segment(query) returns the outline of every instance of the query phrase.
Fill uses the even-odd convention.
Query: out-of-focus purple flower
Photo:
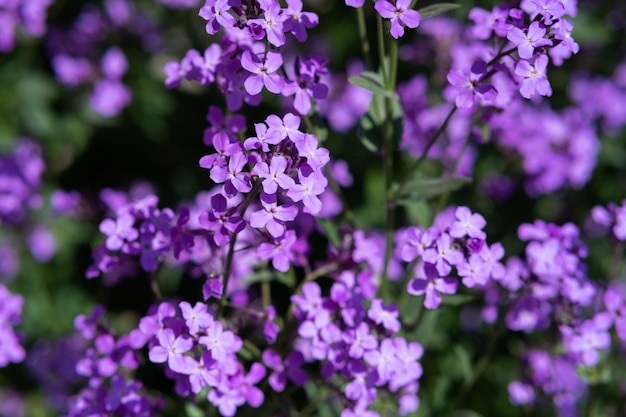
[[[529,61],[523,60],[519,61],[515,68],[515,74],[523,78],[522,84],[520,88],[521,95],[526,98],[532,98],[536,93],[542,96],[552,96],[552,90],[546,75],[546,70],[548,63],[548,56],[543,54],[536,56],[532,65]]]
[[[0,389],[0,417],[26,417],[27,405],[26,399],[18,392],[8,389]],[[2,24],[0,17],[0,25]]]
[[[27,239],[27,244],[34,258],[39,262],[43,263],[48,261],[55,255],[57,248],[57,241],[49,230],[40,226],[31,231]]]
[[[24,349],[21,345],[21,339],[15,332],[13,327],[21,322],[23,300],[22,296],[12,294],[4,285],[0,284],[0,339],[2,342],[0,345],[0,368],[7,366],[10,363],[18,363],[25,359],[26,353]]]
[[[91,108],[98,113],[106,117],[113,117],[119,115],[124,108],[130,103],[132,96],[130,89],[119,81],[103,79],[96,83],[89,101]]]
[[[81,202],[81,195],[76,191],[72,191],[54,190],[50,196],[50,204],[53,211],[57,214],[62,214],[67,215],[74,216],[78,214],[79,206]]]
[[[9,282],[13,280],[17,275],[19,271],[19,259],[12,245],[4,243],[0,243],[0,282]]]

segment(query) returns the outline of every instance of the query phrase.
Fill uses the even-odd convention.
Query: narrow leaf
[[[369,71],[366,71],[357,76],[349,77],[349,82],[354,85],[377,94],[388,95],[389,93],[385,88],[384,82],[380,74]]]
[[[461,370],[463,377],[466,382],[470,382],[474,377],[471,359],[469,354],[465,348],[458,344],[454,347],[454,351],[458,359]]]
[[[330,242],[335,248],[339,248],[341,245],[341,241],[339,233],[335,224],[327,219],[318,218],[317,220],[324,230],[325,233]]]
[[[471,178],[467,177],[455,177],[453,178],[418,178],[411,181],[406,185],[404,194],[400,198],[398,203],[404,205],[413,203],[416,201],[428,199],[457,190],[471,182]]]
[[[422,19],[424,19],[438,15],[462,7],[458,4],[450,3],[439,3],[437,4],[430,5],[418,10]]]

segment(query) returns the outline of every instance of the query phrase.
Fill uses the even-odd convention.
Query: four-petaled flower
[[[376,11],[384,18],[391,19],[391,26],[390,33],[396,40],[404,35],[404,25],[412,29],[418,27],[421,19],[420,13],[410,8],[411,0],[396,0],[394,4],[387,0],[377,0],[375,7]]]

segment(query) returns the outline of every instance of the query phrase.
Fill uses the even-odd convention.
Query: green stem
[[[361,7],[357,9],[357,15],[359,35],[362,50],[365,62],[368,69],[372,69],[371,49],[367,35],[364,9],[365,8]]]
[[[451,118],[456,111],[458,107],[453,106],[442,124],[435,133],[418,159],[409,168],[407,172],[401,182],[399,192],[398,190],[398,195],[402,195],[408,181],[411,177],[418,169],[427,157],[429,151],[446,129],[449,122]]]
[[[385,223],[386,241],[384,261],[379,290],[383,299],[388,299],[390,295],[388,275],[389,266],[393,252],[394,208],[392,192],[393,172],[393,160],[395,148],[394,140],[393,115],[394,98],[392,93],[395,91],[397,75],[398,45],[397,41],[392,40],[390,45],[388,61],[385,51],[385,45],[384,24],[381,16],[377,15],[378,42],[381,64],[381,69],[386,89],[390,93],[385,98],[385,122],[382,134],[383,144],[382,148],[383,154],[383,169],[385,204]]]
[[[232,266],[237,238],[237,233],[230,233],[230,241],[224,268],[222,294],[218,308],[217,317],[218,321],[222,317],[225,305],[226,304],[227,290],[232,270]],[[242,204],[240,211],[241,218],[253,200],[261,190],[262,186],[260,182],[255,185]]]
[[[476,382],[482,375],[488,366],[496,346],[504,330],[504,325],[499,319],[483,354],[474,367],[471,378],[466,379],[458,393],[452,402],[453,406],[452,410],[455,410],[459,405],[467,396],[470,393]]]
[[[160,289],[156,276],[154,272],[151,272],[149,275],[151,289],[156,298],[159,302],[163,299],[161,290]]]
[[[384,29],[384,23],[382,17],[377,13],[377,28],[378,42],[378,46],[380,65],[384,81],[388,81],[387,68],[385,64],[386,53],[385,52]]]

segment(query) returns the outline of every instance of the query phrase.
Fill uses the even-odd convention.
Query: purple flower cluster
[[[0,2],[0,52],[9,52],[13,50],[18,42],[16,38],[16,32],[22,30],[29,35],[35,37],[42,37],[46,32],[47,27],[46,22],[48,8],[52,5],[53,0],[13,0]]]
[[[514,381],[508,384],[508,389],[511,403],[515,405],[525,405],[537,403],[541,398],[539,393],[543,394],[543,398],[549,399],[556,409],[558,417],[572,417],[580,415],[576,406],[585,399],[588,390],[585,382],[581,379],[576,370],[575,364],[563,356],[553,356],[548,352],[541,350],[533,350],[526,353],[524,360],[526,371],[528,378],[524,381]]]
[[[452,106],[448,103],[432,103],[427,99],[429,83],[423,75],[417,75],[410,80],[398,86],[398,93],[404,114],[402,137],[400,149],[407,152],[412,156],[418,158],[426,151],[429,141],[444,122],[452,110]],[[445,134],[429,149],[427,154],[429,158],[442,161],[446,167],[455,172],[450,172],[451,176],[462,175],[471,175],[476,157],[476,149],[472,146],[467,146],[468,142],[475,138],[482,141],[471,126],[473,110],[469,109],[460,109],[449,120]]]
[[[41,185],[41,177],[45,169],[45,164],[41,156],[41,149],[37,144],[29,140],[21,140],[16,145],[11,153],[7,155],[0,155],[0,223],[5,224],[16,225],[24,222],[28,218],[29,210],[38,209],[42,204],[42,199],[39,193]]]
[[[545,106],[536,107],[520,102],[513,102],[503,111],[491,118],[490,125],[499,145],[503,147],[504,152],[511,152],[522,158],[523,169],[527,176],[524,186],[527,193],[531,196],[537,196],[553,192],[561,188],[568,187],[579,189],[588,182],[595,167],[600,149],[600,143],[592,120],[585,117],[578,107],[573,107],[557,112]],[[512,130],[510,126],[517,126]]]
[[[586,267],[583,261],[587,254],[586,248],[583,244],[577,227],[570,223],[560,226],[536,220],[534,224],[524,224],[519,227],[518,234],[521,240],[530,242],[526,245],[525,260],[514,257],[507,262],[507,273],[499,282],[509,293],[510,306],[506,316],[507,326],[512,330],[530,332],[546,329],[553,324],[578,324],[573,320],[582,318],[582,307],[590,306],[597,291],[596,287],[586,274]]]
[[[24,349],[21,345],[20,337],[16,334],[13,327],[21,322],[23,299],[20,295],[15,295],[10,292],[6,286],[0,284],[0,368],[7,366],[10,363],[17,363],[24,360],[26,353]]]
[[[118,33],[131,34],[140,38],[144,48],[150,51],[155,50],[160,43],[160,36],[153,22],[137,10],[136,5],[127,0],[105,0],[103,10],[90,3],[83,7],[79,15],[69,28],[52,27],[47,44],[52,66],[58,81],[69,87],[87,86],[92,89],[88,104],[92,110],[105,117],[113,117],[119,115],[132,100],[132,93],[122,80],[128,69],[127,57],[118,46],[107,46],[107,39]]]
[[[404,59],[413,60],[415,56],[426,64],[448,62],[447,51],[452,59],[448,67],[440,65],[449,82],[443,96],[458,109],[450,119],[446,131],[428,153],[427,157],[441,160],[452,174],[471,174],[476,154],[476,143],[494,143],[510,156],[522,158],[522,168],[526,176],[525,190],[532,197],[552,192],[565,187],[580,188],[589,180],[599,152],[599,142],[595,120],[606,118],[613,129],[621,127],[626,120],[623,89],[620,85],[618,70],[613,81],[579,78],[571,84],[576,104],[558,112],[541,103],[539,96],[550,96],[552,91],[546,73],[547,64],[561,65],[564,59],[578,51],[578,46],[571,37],[572,24],[565,18],[576,14],[575,3],[556,0],[527,0],[520,2],[520,9],[500,4],[491,11],[476,8],[471,10],[470,19],[475,23],[470,27],[464,27],[453,21],[442,18],[429,19],[421,28],[431,36],[432,47],[443,55],[434,59],[420,55],[418,48],[424,49],[423,41],[401,51]],[[399,95],[404,111],[404,128],[401,147],[417,157],[422,155],[430,139],[453,110],[449,104],[432,105],[422,98],[425,94],[411,94],[416,89],[427,93],[428,83],[424,77],[418,76],[398,88]],[[600,86],[604,96],[609,95],[617,105],[605,106],[606,99],[588,100],[591,94],[600,94]],[[470,128],[477,117],[488,129]]]
[[[441,294],[456,294],[458,286],[458,279],[452,276],[453,267],[464,286],[468,288],[486,288],[495,280],[501,279],[507,271],[500,261],[504,255],[504,249],[500,243],[495,243],[489,246],[486,241],[486,235],[483,229],[487,223],[481,214],[473,213],[466,207],[459,207],[454,210],[454,217],[450,216],[451,211],[441,213],[434,225],[425,230],[416,226],[401,229],[396,236],[396,256],[403,261],[416,264],[416,276],[409,281],[407,289],[410,295],[419,296],[424,295],[424,306],[429,309],[437,309],[442,301]]]
[[[76,365],[82,358],[85,352],[87,344],[86,340],[79,334],[73,334],[53,340],[40,340],[29,350],[25,363],[46,395],[48,404],[55,409],[60,410],[64,408],[68,399],[74,391],[75,387],[86,383],[86,378],[75,371]]]
[[[612,136],[617,136],[619,132],[626,124],[626,62],[622,62],[615,70],[611,78],[607,78],[598,76],[593,76],[586,74],[580,74],[571,82],[571,86],[568,91],[571,98],[581,110],[584,116],[592,120],[597,120],[601,126],[603,131]]]
[[[357,273],[347,270],[342,272],[331,288],[329,297],[323,297],[320,286],[314,282],[304,283],[302,293],[291,297],[299,324],[298,331],[299,338],[294,343],[294,351],[286,360],[285,365],[290,364],[287,374],[282,376],[283,382],[288,378],[298,386],[304,383],[304,376],[296,370],[302,362],[320,361],[322,377],[332,382],[330,386],[345,397],[342,417],[362,415],[379,416],[369,408],[380,393],[386,393],[399,400],[399,415],[405,415],[417,409],[420,403],[417,397],[418,381],[422,374],[422,367],[418,361],[424,352],[422,346],[416,342],[409,342],[396,334],[400,331],[399,312],[394,304],[385,304],[381,299],[372,297],[375,291],[370,291],[361,284],[370,280],[371,271],[367,270]],[[285,385],[276,383],[271,386],[279,392]]]
[[[356,86],[348,82],[348,77],[357,76],[365,70],[364,64],[359,61],[353,61],[348,63],[345,74],[341,73],[336,74],[329,72],[326,76],[322,78],[322,82],[329,86],[329,95],[327,99],[319,102],[319,111],[328,121],[329,125],[334,131],[342,133],[347,132],[357,124],[362,116],[366,113],[372,98],[372,93],[362,88]]]
[[[124,269],[130,261],[138,257],[140,266],[144,271],[151,272],[157,269],[160,261],[170,250],[172,243],[172,238],[175,214],[171,209],[161,209],[157,208],[158,198],[151,194],[134,201],[127,201],[124,195],[110,207],[116,217],[104,219],[100,224],[100,231],[108,238],[93,252],[94,264],[87,271],[87,278],[94,278],[103,273],[109,275],[124,275]]]
[[[180,87],[182,79],[193,80],[205,86],[215,83],[226,97],[228,108],[237,112],[244,102],[257,106],[261,99],[260,93],[264,88],[274,94],[280,94],[286,97],[294,96],[293,107],[301,114],[308,114],[313,101],[326,98],[328,87],[319,81],[326,72],[325,61],[317,57],[289,56],[280,48],[285,45],[290,33],[299,43],[308,39],[306,30],[315,27],[319,21],[316,14],[302,11],[303,6],[301,0],[289,0],[286,8],[281,8],[277,0],[273,0],[245,3],[235,0],[207,0],[200,10],[200,16],[207,20],[206,31],[213,35],[224,29],[221,44],[213,43],[202,54],[195,50],[189,50],[181,62],[169,62],[164,69],[167,78],[165,83],[168,88]]]
[[[546,72],[550,58],[555,65],[561,65],[564,59],[578,52],[579,47],[571,35],[573,26],[569,20],[565,19],[566,15],[575,16],[577,11],[575,3],[558,0],[522,0],[519,9],[502,4],[489,11],[479,8],[471,9],[470,18],[474,23],[471,33],[476,40],[492,40],[499,46],[498,52],[493,50],[485,44],[478,42],[472,44],[470,49],[460,52],[454,58],[453,68],[448,78],[451,84],[457,88],[456,103],[458,107],[470,107],[479,100],[484,104],[501,106],[492,91],[502,89],[507,92],[517,88],[524,98],[531,98],[537,95],[550,96],[552,91]],[[495,72],[502,74],[494,82],[498,87],[480,82]],[[491,68],[483,64],[475,70],[476,60],[487,59],[495,65]],[[466,71],[468,59],[475,61],[470,72]],[[516,51],[516,57],[507,51]]]
[[[560,416],[578,416],[576,409],[587,389],[587,384],[577,375],[576,368],[597,366],[611,348],[611,329],[615,328],[618,337],[623,343],[626,339],[626,323],[623,318],[626,308],[626,292],[618,285],[611,284],[607,289],[603,290],[587,276],[584,260],[588,251],[582,242],[578,228],[570,223],[560,226],[537,221],[532,224],[522,224],[518,231],[519,239],[528,242],[525,252],[525,259],[514,257],[508,260],[505,275],[498,280],[499,288],[492,288],[490,302],[497,304],[501,296],[507,299],[507,311],[505,321],[509,329],[528,333],[541,332],[554,339],[554,351],[532,350],[527,352],[525,362],[530,371],[523,382],[515,381],[508,385],[512,403],[517,405],[540,403],[538,392],[551,399]],[[603,208],[597,208],[596,213],[602,212]]]
[[[229,137],[226,132],[218,132],[213,137],[213,146],[217,152],[201,157],[200,166],[210,170],[210,179],[219,184],[223,184],[221,192],[211,197],[211,210],[201,215],[199,219],[201,226],[212,233],[214,242],[219,247],[230,241],[231,235],[241,232],[247,224],[262,234],[263,238],[258,244],[256,254],[261,260],[271,259],[273,266],[284,273],[295,259],[293,251],[297,238],[295,231],[287,226],[301,213],[318,215],[322,208],[320,197],[328,184],[322,168],[329,162],[329,151],[318,146],[318,140],[314,135],[300,132],[300,117],[288,113],[283,118],[273,115],[268,116],[265,123],[255,123],[255,136],[249,137],[242,143]],[[241,211],[243,195],[248,203],[259,193],[260,206],[247,217]]]
[[[594,222],[605,230],[610,230],[613,237],[620,241],[626,241],[626,200],[623,200],[620,206],[614,203],[610,203],[606,207],[600,206],[595,206],[592,210],[591,215]]]
[[[206,388],[211,388],[206,395],[207,400],[216,407],[222,416],[233,417],[239,407],[248,404],[253,407],[259,407],[264,401],[264,394],[256,385],[265,377],[266,369],[259,363],[253,363],[247,372],[236,355],[243,345],[242,340],[215,318],[213,312],[209,311],[206,304],[197,303],[193,306],[187,302],[181,302],[176,306],[165,301],[140,321],[138,328],[129,335],[132,345],[136,349],[148,344],[150,361],[157,364],[164,364],[168,376],[176,381],[176,392],[180,397],[194,397]]]
[[[19,262],[17,258],[15,248],[25,244],[36,261],[44,263],[50,260],[57,250],[57,242],[46,224],[35,219],[34,213],[43,208],[45,200],[41,194],[42,176],[45,169],[45,164],[41,154],[41,146],[30,140],[22,139],[17,141],[12,152],[7,155],[0,155],[0,221],[6,233],[0,243],[0,276],[7,280],[14,278],[19,271]],[[81,196],[75,195],[74,199],[79,201]],[[57,194],[63,193],[57,189]]]
[[[139,358],[134,349],[129,336],[116,337],[103,318],[105,311],[103,307],[97,306],[89,316],[81,315],[75,319],[75,327],[87,342],[87,346],[81,359],[77,361],[75,371],[78,375],[88,378],[89,382],[79,393],[70,398],[63,417],[84,417],[98,415],[112,415],[128,417],[150,417],[156,415],[163,406],[160,400],[150,400],[143,390],[141,383],[128,376],[139,366]]]

